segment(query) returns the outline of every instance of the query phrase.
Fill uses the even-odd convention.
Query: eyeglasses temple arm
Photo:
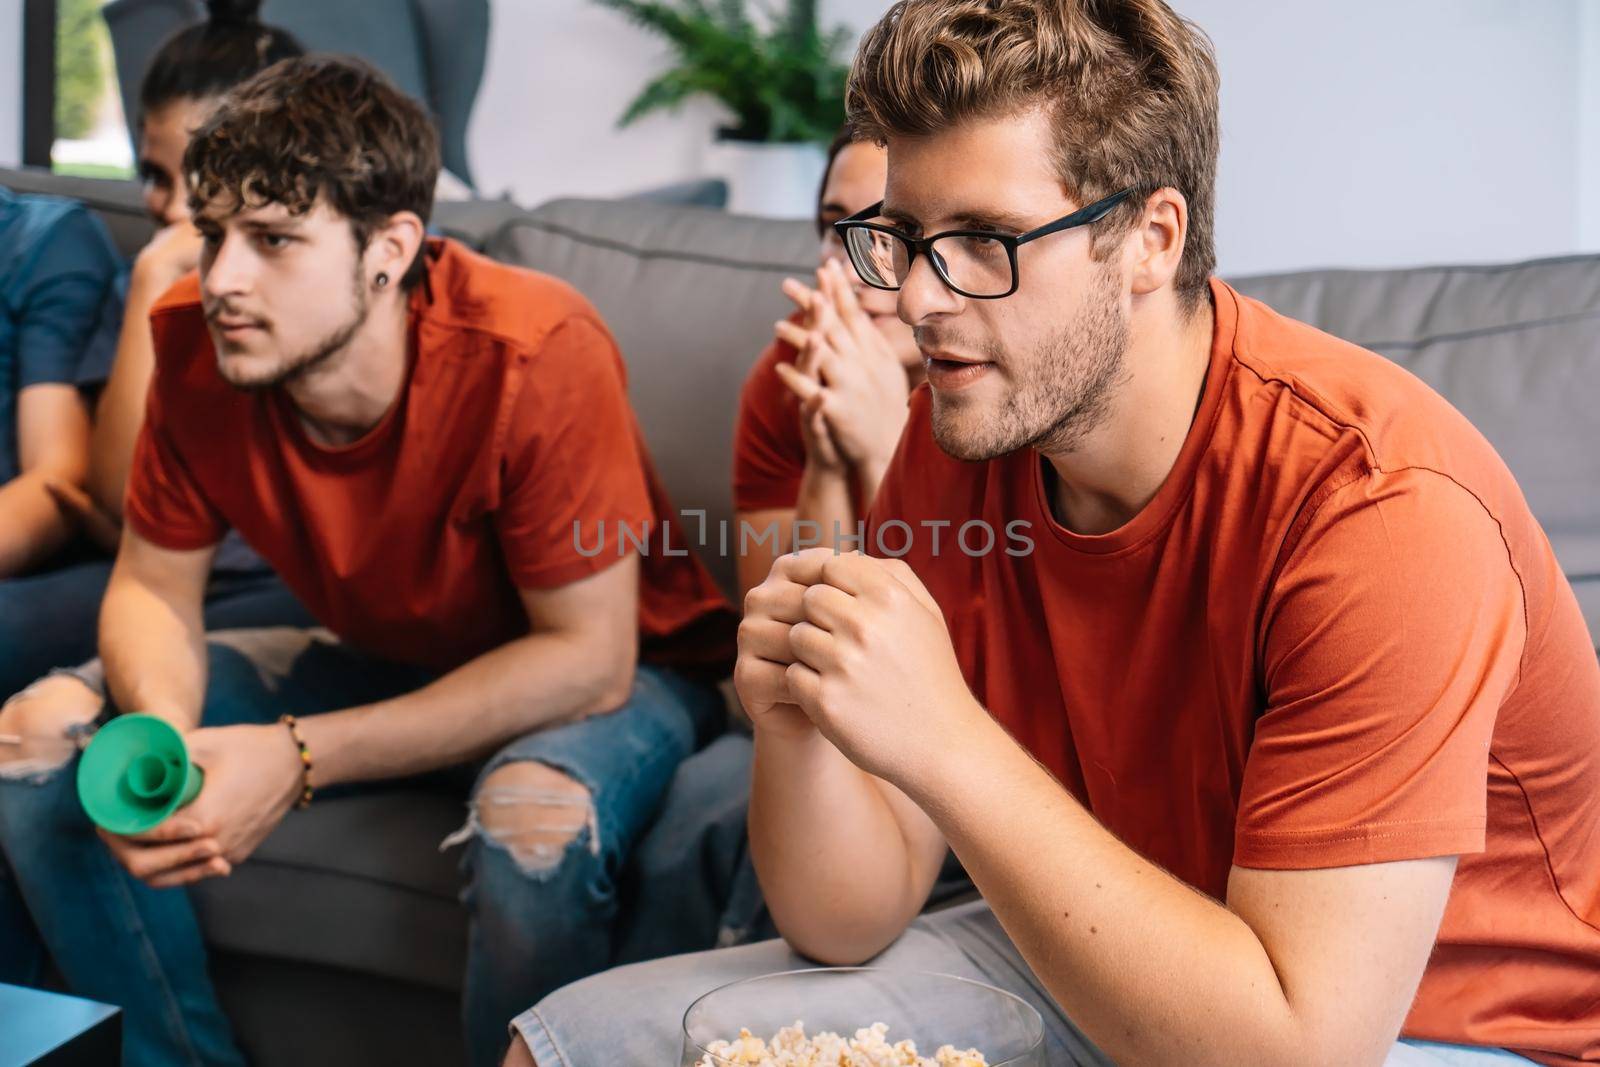
[[[1075,212],[1053,222],[1018,236],[1015,243],[1020,245],[1064,230],[1096,222],[1135,190],[1130,187],[1083,207]]]

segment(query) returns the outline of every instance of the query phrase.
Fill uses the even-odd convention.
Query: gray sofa
[[[464,917],[457,904],[455,860],[436,846],[463,819],[461,800],[436,793],[398,791],[324,802],[292,815],[230,879],[206,883],[195,894],[214,955],[215,980],[252,1058],[262,1065],[444,1064],[461,1059],[456,1003],[464,956]],[[564,276],[589,296],[613,328],[630,366],[632,398],[661,471],[679,508],[705,509],[710,525],[729,517],[730,448],[736,399],[744,375],[786,307],[777,281],[811,269],[817,242],[809,226],[649,203],[562,200],[526,212],[504,202],[439,206],[437,226],[499,258]],[[1403,363],[1445,394],[1489,436],[1514,470],[1576,587],[1591,633],[1600,644],[1600,255],[1489,267],[1437,267],[1392,271],[1322,271],[1233,279],[1243,292]],[[85,196],[109,221],[122,247],[132,250],[146,232],[130,187],[0,173],[0,182]],[[732,585],[732,562],[707,557],[722,582]]]

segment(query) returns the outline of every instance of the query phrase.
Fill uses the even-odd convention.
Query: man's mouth
[[[957,353],[923,349],[924,363],[929,384],[933,389],[944,392],[956,391],[967,387],[986,377],[996,369],[993,362]]]
[[[255,331],[264,330],[264,323],[260,320],[242,316],[224,315],[217,315],[210,318],[212,326],[223,336],[231,340],[241,338]]]

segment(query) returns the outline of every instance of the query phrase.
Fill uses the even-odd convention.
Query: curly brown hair
[[[1055,163],[1067,192],[1083,204],[1132,186],[1136,194],[1105,220],[1102,237],[1122,235],[1134,224],[1147,195],[1168,186],[1184,195],[1188,212],[1187,238],[1174,283],[1184,309],[1193,310],[1205,298],[1214,265],[1214,187],[1219,138],[1218,104],[1219,78],[1211,45],[1203,32],[1158,0],[899,0],[862,39],[846,89],[849,120],[861,136],[883,143],[892,135],[926,135],[969,120],[1002,117],[1042,105],[1052,119]]]
[[[296,215],[309,211],[320,198],[350,222],[358,248],[365,248],[373,232],[397,212],[410,211],[428,222],[440,163],[437,129],[425,109],[365,62],[351,57],[322,55],[291,59],[274,64],[227,93],[211,116],[193,133],[182,163],[189,180],[191,213],[219,207],[230,213],[277,203]],[[426,271],[421,248],[400,282],[406,289],[416,284]]]

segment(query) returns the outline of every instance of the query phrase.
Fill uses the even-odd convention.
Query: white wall
[[[1218,251],[1221,270],[1237,273],[1321,265],[1383,265],[1520,258],[1573,251],[1577,246],[1578,82],[1578,0],[1343,0],[1339,3],[1275,3],[1270,0],[1181,0],[1179,7],[1212,35],[1222,76],[1222,145],[1218,193]]]
[[[1212,35],[1221,68],[1223,145],[1218,187],[1218,244],[1221,269],[1236,273],[1325,265],[1392,265],[1450,261],[1493,261],[1600,248],[1600,93],[1600,0],[1177,0],[1176,7]],[[495,0],[489,64],[469,143],[481,187],[534,204],[555,195],[608,195],[696,175],[717,111],[707,103],[618,132],[613,122],[637,90],[668,58],[659,43],[585,0]],[[824,0],[824,16],[863,30],[887,6],[882,0]],[[1579,105],[1581,85],[1592,105]]]
[[[1600,249],[1600,0],[1177,0],[1177,7],[1209,32],[1223,75],[1223,143],[1218,186],[1218,243],[1221,268],[1233,273],[1315,266],[1502,260]],[[613,124],[634,93],[668,58],[663,45],[586,0],[495,0],[490,56],[469,142],[481,187],[532,204],[557,195],[610,195],[697,175],[718,109],[705,102],[618,131]],[[0,166],[21,158],[21,0],[0,0]],[[880,15],[882,0],[824,0],[824,17],[862,30]]]
[[[1579,204],[1579,243],[1583,249],[1600,250],[1600,0],[1589,0],[1582,5],[1581,38],[1579,143],[1580,147],[1579,181],[1576,192]]]
[[[0,0],[0,166],[15,166],[21,159],[22,80],[22,0]]]

